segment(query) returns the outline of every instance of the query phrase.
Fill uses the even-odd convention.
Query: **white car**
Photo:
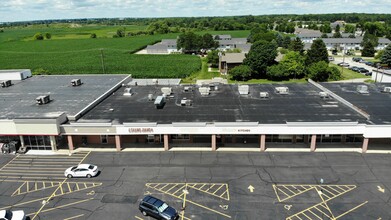
[[[24,211],[20,210],[16,211],[4,210],[0,210],[0,220],[25,220],[26,218]]]
[[[90,164],[80,164],[76,166],[73,166],[65,170],[64,174],[67,178],[78,177],[85,177],[90,178],[97,175],[99,171],[97,166]]]

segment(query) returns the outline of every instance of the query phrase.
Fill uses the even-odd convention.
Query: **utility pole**
[[[104,57],[103,48],[100,49],[101,55],[101,60],[103,73],[104,75],[105,73]]]

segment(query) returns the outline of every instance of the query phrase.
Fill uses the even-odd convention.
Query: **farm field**
[[[198,56],[184,55],[137,55],[133,53],[145,47],[150,44],[154,44],[162,39],[175,39],[180,33],[161,34],[155,35],[134,36],[121,38],[112,38],[118,28],[123,26],[90,26],[74,27],[66,26],[62,27],[58,25],[52,28],[41,25],[42,26],[8,29],[0,34],[0,69],[30,69],[36,74],[132,74],[133,77],[147,78],[152,77],[156,78],[173,77],[183,78],[188,76],[201,70],[201,61]],[[250,31],[210,31],[211,34],[230,34],[234,37],[246,37]],[[52,36],[52,39],[38,41],[33,39],[34,34],[38,32],[43,33],[49,32]],[[146,26],[124,26],[127,32],[135,32],[146,29]],[[97,33],[97,39],[89,38],[91,33]],[[200,35],[207,32],[199,32]]]

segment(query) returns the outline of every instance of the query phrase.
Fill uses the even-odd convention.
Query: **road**
[[[21,156],[0,155],[0,209],[6,208],[23,209],[33,219],[129,219],[152,219],[142,216],[138,209],[138,203],[146,195],[152,195],[162,199],[180,211],[185,202],[186,205],[180,219],[192,220],[205,219],[338,219],[388,219],[391,214],[390,204],[391,174],[391,154],[330,153],[288,153],[198,152],[125,152],[118,153],[93,152],[75,154],[71,156],[60,155],[44,156],[20,155]],[[98,165],[101,171],[97,177],[89,179],[67,179],[62,176],[65,167],[82,162]],[[188,191],[185,198],[184,189]]]

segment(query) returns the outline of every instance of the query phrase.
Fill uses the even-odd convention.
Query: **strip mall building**
[[[341,83],[317,83],[310,81],[304,84],[277,84],[231,85],[215,83],[199,85],[181,85],[179,79],[133,79],[128,75],[88,75],[56,76],[33,76],[25,74],[26,70],[0,71],[1,90],[0,142],[4,143],[15,140],[30,149],[39,150],[51,150],[68,149],[72,151],[79,148],[110,148],[118,150],[130,149],[185,150],[189,149],[220,150],[228,150],[243,149],[264,151],[286,148],[298,149],[310,152],[325,148],[355,149],[362,152],[369,150],[391,149],[391,84]]]

